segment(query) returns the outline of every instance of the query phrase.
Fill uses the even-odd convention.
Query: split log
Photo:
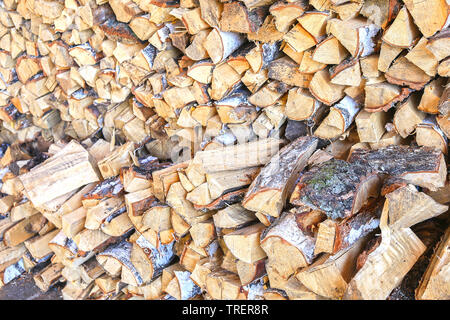
[[[315,73],[310,83],[309,88],[312,95],[318,100],[323,103],[327,105],[332,105],[341,99],[344,95],[343,91],[345,87],[341,85],[333,84],[331,81],[330,76],[328,71],[324,69]]]
[[[200,164],[206,173],[241,169],[266,164],[277,151],[279,146],[282,142],[281,140],[273,138],[269,138],[254,142],[250,142],[246,144],[205,151],[201,151],[197,152],[193,161]]]
[[[252,263],[265,257],[266,256],[265,252],[261,249],[260,245],[259,240],[261,233],[265,226],[261,224],[255,224],[250,226],[239,229],[224,236],[224,240],[227,246],[234,256],[240,260],[247,263]]]
[[[107,272],[116,274],[118,272],[121,276],[121,281],[131,285],[138,286],[142,285],[144,282],[141,275],[134,265],[131,259],[132,244],[126,241],[122,241],[108,247],[102,252],[96,256],[98,262]],[[107,264],[112,258],[116,267],[116,268],[110,270]]]
[[[430,196],[418,191],[413,185],[409,184],[408,185],[397,189],[386,195],[386,198],[390,201],[388,202],[389,212],[389,225],[393,228],[407,228],[426,220],[442,214],[448,210],[448,206],[443,205],[436,202]]]
[[[276,217],[278,217],[284,207],[286,199],[293,186],[298,175],[304,168],[310,155],[314,152],[317,145],[317,139],[302,137],[292,142],[279,151],[262,170],[250,186],[244,199],[242,204],[246,209],[259,212]]]
[[[433,147],[441,150],[446,155],[448,151],[448,141],[447,137],[441,129],[438,124],[435,116],[427,116],[422,122],[417,125],[416,132],[416,141],[419,146],[424,146]]]
[[[146,283],[153,280],[162,274],[162,270],[170,264],[174,257],[173,247],[174,243],[158,245],[158,248],[153,245],[141,234],[133,244],[131,251],[130,260],[142,277],[143,282]]]
[[[314,133],[314,135],[322,139],[331,139],[336,138],[345,132],[349,128],[356,116],[360,109],[356,101],[354,101],[350,96],[345,96],[341,101],[335,104],[330,108],[330,112],[328,114],[321,123]]]
[[[385,76],[388,82],[395,84],[409,87],[414,90],[420,90],[432,79],[421,69],[407,60],[406,57],[399,57],[394,63],[387,71],[385,74]]]
[[[295,87],[290,89],[288,93],[288,97],[286,102],[285,113],[288,118],[295,121],[312,120],[312,121],[316,120],[320,121],[320,120],[323,115],[326,108],[310,94],[304,89]]]
[[[205,40],[203,45],[206,50],[211,58],[214,64],[221,62],[225,59],[236,50],[239,46],[243,44],[244,38],[240,34],[233,32],[225,32],[215,27],[209,34]]]
[[[409,135],[413,133],[419,123],[420,123],[424,120],[426,116],[423,112],[419,111],[418,106],[419,103],[417,95],[411,95],[406,101],[398,106],[394,115],[393,123],[397,132],[399,133],[401,137],[405,138]]]
[[[30,217],[26,218],[15,224],[14,224],[4,231],[3,236],[3,241],[7,246],[13,247],[29,239],[39,232],[42,228],[43,229],[48,222],[46,218],[41,215],[42,214],[37,213]]]
[[[448,288],[445,284],[447,280],[446,271],[448,267],[448,250],[450,234],[449,229],[447,229],[435,252],[429,265],[424,275],[419,286],[416,290],[416,299],[423,300],[443,300],[448,299],[450,294]]]
[[[361,210],[357,215],[338,222],[328,219],[320,223],[317,234],[314,253],[316,254],[323,252],[334,254],[351,246],[360,239],[365,237],[379,227],[379,218],[381,211],[381,206],[372,201],[364,207]]]
[[[413,22],[412,18],[406,7],[403,7],[399,12],[393,23],[389,27],[383,35],[382,40],[392,46],[403,48],[408,48],[412,46],[419,35],[419,30]]]
[[[432,149],[424,147],[419,148],[396,146],[389,146],[389,147],[373,150],[368,150],[358,149],[354,151],[349,159],[350,162],[359,163],[372,167],[375,171],[399,177],[412,184],[428,188],[432,191],[444,186],[445,179],[446,165],[440,150]]]
[[[362,19],[355,18],[344,21],[337,19],[332,19],[328,21],[327,28],[330,33],[337,38],[340,42],[350,53],[354,57],[363,57],[371,54],[374,52],[375,46],[374,39],[380,29],[377,25],[368,23],[368,22]]]
[[[239,204],[233,204],[223,209],[219,210],[216,214],[213,215],[214,224],[216,228],[225,229],[238,229],[243,227],[247,225],[256,219],[254,213],[246,209]]]
[[[366,142],[371,143],[378,142],[381,138],[385,131],[385,125],[387,121],[387,114],[383,111],[371,113],[365,110],[361,110],[356,117],[355,121],[360,142]],[[395,121],[395,115],[394,117],[394,123]]]
[[[45,203],[55,199],[82,186],[99,180],[98,175],[90,161],[88,152],[79,144],[75,142],[71,142],[52,157],[40,165],[29,172],[19,177],[25,189],[30,200],[34,205],[39,206],[45,205]],[[73,175],[79,178],[73,180]]]
[[[62,270],[65,266],[59,263],[54,263],[56,264],[52,264],[45,268],[33,277],[33,278],[35,282],[36,286],[38,286],[41,291],[45,292],[47,291],[61,279],[61,274]]]
[[[306,230],[301,228],[297,222],[301,217],[308,214],[308,211],[300,214],[287,212],[281,215],[269,228],[265,230],[261,237],[261,247],[268,256],[268,265],[266,265],[267,271],[269,278],[273,277],[274,270],[278,278],[287,279],[291,275],[299,268],[305,267],[313,262],[314,256],[314,237]],[[271,285],[276,286],[275,284],[271,280]]]
[[[433,35],[438,31],[442,29],[447,25],[448,17],[448,7],[445,2],[437,0],[432,1],[426,5],[425,7],[423,3],[413,0],[406,0],[405,3],[406,7],[411,14],[413,18],[415,23],[421,32],[425,37],[429,37]],[[428,9],[429,12],[433,12],[433,17],[432,19],[425,13]]]
[[[174,278],[170,281],[165,289],[165,291],[173,297],[178,300],[185,300],[192,299],[200,293],[200,288],[194,283],[190,277],[191,273],[188,271],[174,271]]]
[[[389,204],[390,200],[386,200],[384,206],[382,215],[380,221],[380,228],[382,233],[382,237],[380,245],[368,255],[367,259],[362,267],[349,283],[345,295],[345,299],[386,299],[393,289],[395,288],[425,250],[425,246],[415,234],[408,227],[402,228],[397,228],[388,224],[387,220],[390,213]],[[367,278],[377,279],[377,281],[367,282]],[[397,262],[392,265],[392,261]],[[375,273],[376,278],[372,278]]]
[[[341,299],[344,295],[347,289],[347,285],[354,273],[357,257],[364,242],[364,237],[350,247],[339,252],[333,255],[324,255],[309,266],[300,270],[295,276],[304,286],[316,294],[323,297],[337,299]]]

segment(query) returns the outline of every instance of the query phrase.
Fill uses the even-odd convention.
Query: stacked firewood
[[[27,272],[33,272],[36,285],[44,291],[57,284],[65,284],[62,293],[65,299],[450,299],[450,237],[448,149],[450,134],[449,71],[450,55],[449,6],[445,0],[285,0],[3,0],[0,11],[0,287]]]

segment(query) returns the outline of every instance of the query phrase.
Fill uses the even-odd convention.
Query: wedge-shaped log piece
[[[37,74],[42,71],[42,68],[40,64],[40,59],[35,57],[27,56],[22,56],[17,59],[16,66],[15,65],[17,75],[19,80],[20,81],[25,84],[26,82],[32,78]]]
[[[448,285],[449,280],[450,250],[449,251],[450,243],[450,228],[447,229],[442,239],[433,255],[430,263],[425,273],[422,278],[419,286],[416,290],[415,297],[419,300],[448,300],[450,297],[450,289]]]
[[[248,33],[257,32],[259,28],[262,24],[264,20],[267,13],[267,7],[260,7],[250,10],[248,10],[244,4],[240,2],[234,1],[236,2],[225,3],[223,6],[223,10],[221,15],[220,24],[221,30],[229,32]]]
[[[425,86],[423,95],[417,108],[422,111],[428,113],[435,114],[439,113],[439,108],[438,110],[440,100],[443,95],[445,86],[445,78],[439,78],[432,81]]]
[[[199,31],[207,29],[210,27],[202,18],[201,15],[201,9],[199,8],[194,8],[196,9],[188,10],[186,11],[182,14],[181,19],[187,30],[190,34],[197,34]],[[227,31],[229,30],[224,30]]]
[[[239,278],[237,274],[228,271],[223,269],[219,269],[209,273],[206,277],[206,289],[208,293],[212,298],[217,300],[228,299],[244,299],[243,295],[241,291],[241,283]]]
[[[313,236],[309,233],[301,229],[297,223],[297,219],[301,214],[286,212],[281,215],[264,233],[261,238],[261,246],[268,256],[268,262],[271,266],[267,271],[271,278],[271,269],[275,268],[277,276],[285,280],[299,268],[305,267],[313,262],[314,254],[314,247],[315,241]]]
[[[313,292],[304,286],[295,276],[291,276],[283,288],[284,292],[288,295],[289,300],[324,300],[325,298],[318,295]]]
[[[396,110],[394,115],[393,122],[396,130],[402,138],[405,138],[411,134],[416,129],[417,125],[421,123],[425,118],[426,114],[418,110],[418,105],[419,103],[417,95],[411,95],[407,100],[407,101],[399,105]]]
[[[91,190],[86,193],[82,195],[81,200],[83,207],[88,208],[96,206],[102,200],[109,198],[120,198],[123,194],[123,186],[119,178],[120,177],[112,177],[107,179],[106,179],[94,186]]]
[[[35,206],[40,206],[80,187],[99,180],[98,174],[91,163],[89,153],[78,143],[73,140],[53,156],[38,166],[35,167],[27,173],[19,177],[26,191],[29,198]]]
[[[0,251],[0,272],[3,272],[9,266],[14,264],[20,260],[25,253],[26,253],[27,249],[23,244],[21,244],[14,247],[8,248],[2,248],[2,251]]]
[[[132,165],[130,154],[134,149],[134,142],[128,142],[117,148],[102,160],[98,162],[98,167],[102,175],[105,179],[119,174],[122,167],[127,167]]]
[[[331,82],[330,75],[328,70],[324,69],[315,73],[309,85],[309,89],[312,95],[318,100],[323,103],[327,105],[332,105],[338,101],[344,96],[344,92],[345,86],[341,85],[334,84]]]
[[[237,272],[241,281],[241,284],[245,286],[258,279],[262,277],[266,274],[265,267],[265,265],[266,259],[262,259],[250,264],[246,263],[242,261],[238,260],[236,264]]]
[[[161,203],[154,203],[150,209],[146,210],[142,216],[136,218],[140,218],[139,223],[135,223],[134,217],[130,217],[135,225],[135,226],[141,233],[149,229],[151,229],[156,232],[171,231],[172,226],[170,222],[170,214],[171,208],[167,204]]]
[[[448,206],[437,203],[434,199],[422,192],[417,191],[416,187],[410,184],[397,189],[392,192],[387,194],[386,197],[389,200],[388,204],[389,214],[389,222],[390,228],[408,228],[425,220],[430,219],[443,213],[448,210]]]
[[[320,138],[325,139],[331,139],[336,138],[345,132],[350,126],[355,118],[360,109],[357,102],[350,97],[346,95],[340,102],[334,105],[330,109],[330,111],[314,133],[314,135]]]
[[[199,0],[199,3],[201,11],[202,18],[212,27],[220,27],[219,22],[221,13],[222,13],[223,8],[223,4],[218,0]]]
[[[320,12],[310,11],[306,12],[297,19],[303,28],[310,34],[311,34],[316,41],[317,42],[321,41],[326,35],[326,30],[327,20],[330,19],[331,15],[329,12]]]
[[[405,6],[399,12],[393,23],[389,27],[384,34],[382,38],[383,41],[394,47],[407,48],[411,47],[420,34],[418,29],[414,23],[413,20]]]
[[[122,168],[120,176],[123,182],[124,190],[131,193],[137,191],[149,188],[153,185],[152,176],[152,172],[164,167],[155,166],[155,168],[148,170],[133,165],[133,166],[126,168]]]
[[[269,10],[271,15],[273,16],[275,21],[275,25],[278,31],[285,33],[289,31],[290,26],[295,23],[296,19],[302,15],[307,9],[307,5],[306,1],[298,1],[290,3],[287,3],[279,1],[271,6]]]
[[[266,253],[261,249],[260,244],[260,237],[261,233],[265,227],[264,225],[259,223],[254,225],[243,228],[230,233],[224,236],[224,240],[226,245],[235,257],[243,261],[248,263],[252,263],[265,257]]]
[[[320,223],[315,246],[315,254],[322,252],[334,254],[351,246],[359,240],[378,228],[379,224],[379,219],[382,207],[377,200],[374,200],[365,205],[357,215],[350,217],[338,222],[328,219]]]
[[[192,299],[201,293],[201,289],[194,283],[190,277],[192,272],[186,271],[173,271],[174,275],[173,279],[167,284],[165,291],[173,297],[178,300],[185,300]]]
[[[412,90],[405,88],[401,88],[393,84],[386,82],[381,82],[379,83],[371,84],[367,84],[364,89],[365,91],[365,101],[364,106],[366,111],[370,112],[385,111],[389,110],[395,103],[403,100],[408,97]]]
[[[283,39],[297,52],[302,52],[316,45],[316,40],[309,32],[304,29],[300,23],[297,23],[289,32],[284,35]]]
[[[269,82],[260,89],[255,93],[250,96],[248,100],[251,104],[262,108],[271,106],[275,104],[290,88],[290,86],[282,82],[274,80]]]
[[[61,276],[62,269],[64,268],[64,265],[60,263],[54,263],[45,268],[38,273],[33,278],[37,287],[42,291],[45,292],[47,291],[60,280]]]
[[[333,159],[314,167],[302,176],[291,198],[290,202],[296,205],[305,205],[323,211],[329,218],[334,219],[349,217],[355,215],[369,198],[370,196],[377,197],[381,182],[376,171],[366,165],[347,163],[349,162]]]
[[[123,198],[106,198],[98,203],[96,206],[87,209],[86,212],[85,228],[93,230],[99,229],[104,221],[113,214],[121,207],[123,206]]]
[[[3,241],[8,247],[13,247],[29,239],[35,235],[43,229],[48,222],[46,218],[39,213],[37,213],[32,216],[24,219],[15,224],[11,225],[8,229],[4,231],[3,236]]]
[[[435,116],[429,115],[421,123],[417,125],[416,134],[416,141],[419,146],[424,146],[433,147],[441,150],[446,155],[448,151],[448,140],[446,135],[441,129],[438,124]]]
[[[395,84],[409,87],[414,90],[420,90],[432,79],[424,71],[412,63],[408,61],[405,57],[399,57],[394,63],[387,71],[385,74],[385,76],[388,82]]]
[[[405,0],[404,2],[408,10],[412,16],[414,20],[414,22],[418,27],[422,34],[426,37],[430,37],[448,25],[448,18],[449,12],[448,3],[443,0],[435,0],[427,1],[426,4],[418,0]]]
[[[168,192],[166,201],[169,206],[175,210],[175,212],[185,219],[188,222],[189,219],[202,216],[204,213],[195,209],[190,201],[186,200],[187,191],[182,187],[181,182],[177,182],[172,184]]]
[[[426,48],[430,51],[431,51],[438,61],[440,61],[444,59],[450,55],[449,53],[450,41],[450,31],[446,28],[432,37],[428,39],[428,44],[427,42]]]
[[[203,258],[197,262],[193,271],[191,274],[191,277],[192,281],[204,291],[206,290],[206,276],[219,266],[216,265],[218,264],[213,261],[211,261],[207,258]]]
[[[292,189],[295,182],[299,174],[305,167],[310,156],[315,150],[317,146],[318,140],[312,137],[300,137],[280,150],[261,171],[249,188],[242,204],[246,209],[259,212],[273,216],[278,217],[284,207],[288,194]]]
[[[279,139],[269,138],[248,143],[205,151],[200,151],[196,153],[193,161],[201,165],[206,173],[234,170],[258,166],[263,165],[269,162],[271,157],[279,150],[279,146],[283,141]]]
[[[345,293],[348,283],[354,274],[357,257],[364,243],[364,237],[350,247],[341,251],[334,255],[327,254],[322,256],[311,265],[300,270],[295,276],[304,286],[316,294],[323,297],[334,299],[342,299]]]
[[[149,209],[158,202],[153,193],[151,188],[145,189],[131,193],[125,194],[125,202],[127,207],[127,211],[129,215],[135,216],[139,216]]]
[[[369,23],[367,20],[359,18],[354,18],[344,21],[337,19],[332,19],[328,21],[327,30],[338,39],[341,44],[348,50],[353,57],[363,57],[372,54],[375,49],[375,37],[378,33],[380,29],[377,25]]]
[[[96,256],[97,261],[101,266],[105,268],[110,260],[113,260],[114,262],[120,269],[121,281],[134,286],[139,286],[145,283],[144,282],[141,275],[134,265],[131,259],[131,253],[133,245],[125,240],[109,246],[103,251]]]
[[[352,86],[358,87],[362,81],[361,74],[361,70],[359,60],[353,59],[345,60],[338,65],[330,68],[331,80],[332,83],[341,85]]]
[[[398,13],[401,4],[399,0],[377,1],[379,0],[368,0],[364,2],[364,3],[361,9],[360,14],[370,19],[384,30],[391,21],[395,18]]]
[[[242,55],[245,59],[253,72],[258,73],[262,70],[266,69],[269,64],[275,59],[279,56],[281,43],[278,40],[277,42],[265,43],[260,43],[258,42],[251,46],[245,45],[241,47],[243,51]],[[242,50],[240,49],[238,52]]]
[[[420,68],[428,75],[432,77],[436,75],[438,64],[438,60],[431,51],[426,48],[428,42],[426,38],[421,38],[414,48],[405,56],[408,60]]]
[[[216,199],[225,194],[232,191],[246,187],[250,185],[259,172],[260,168],[258,167],[254,167],[252,168],[248,168],[237,170],[218,172],[210,173],[206,174],[206,178],[209,191],[210,195],[212,199]]]
[[[139,273],[142,277],[144,282],[147,283],[153,280],[162,274],[163,269],[167,267],[171,263],[175,256],[173,249],[174,244],[173,240],[170,244],[159,244],[157,248],[152,244],[141,234],[133,244],[130,257],[131,261]]]
[[[298,69],[298,65],[294,61],[287,57],[282,58],[278,59],[271,62],[268,69],[268,77],[271,79],[277,80],[285,83],[289,85],[305,88],[307,88],[313,76],[309,74],[301,73]]]
[[[53,254],[53,252],[48,245],[49,241],[53,239],[60,231],[56,229],[44,235],[35,237],[29,240],[25,241],[25,246],[28,250],[32,257],[37,261],[41,260],[45,258],[50,254]]]
[[[316,46],[311,57],[314,61],[319,62],[325,64],[338,64],[342,62],[348,54],[348,51],[342,45],[337,38],[333,36],[329,36],[329,37],[325,39]]]
[[[64,233],[67,237],[72,238],[78,233],[82,231],[84,228],[85,223],[86,219],[86,210],[83,206],[79,208],[62,216],[62,229]]]
[[[196,247],[203,248],[207,247],[216,237],[215,225],[212,219],[207,220],[203,221],[196,224],[190,229],[190,233]]]
[[[445,185],[447,168],[445,162],[444,157],[441,151],[433,148],[422,147],[389,146],[387,147],[374,150],[368,150],[360,149],[354,150],[349,158],[349,162],[358,163],[361,165],[370,166],[375,172],[383,173],[402,178],[405,181],[418,186],[425,187],[433,191],[435,191]]]
[[[239,204],[233,204],[223,209],[218,211],[217,213],[213,215],[214,224],[216,228],[225,229],[237,229],[243,227],[256,220],[256,218],[253,212],[247,210]]]
[[[39,212],[35,208],[31,202],[32,201],[26,201],[28,200],[24,199],[12,207],[10,213],[10,217],[13,222],[19,221],[23,219],[31,216]]]
[[[189,166],[187,162],[181,162],[183,163],[176,164],[163,169],[157,170],[152,173],[153,183],[153,192],[156,197],[161,201],[165,201],[165,199],[171,185],[172,184],[179,181],[178,172],[177,174],[178,169],[183,169]],[[197,184],[193,184],[196,186],[200,185],[205,180],[202,180]],[[193,169],[187,172],[190,172],[197,172]],[[188,173],[188,178],[192,181],[192,180]],[[202,176],[203,179],[205,178]]]
[[[380,227],[382,236],[380,245],[374,250],[368,254],[366,261],[349,283],[344,298],[346,299],[383,300],[387,298],[393,289],[399,285],[403,278],[413,266],[425,250],[426,248],[420,239],[412,232],[410,228],[397,228],[389,226],[387,220],[390,213],[389,206],[389,200],[386,200],[384,206],[382,215],[380,221]]]
[[[300,88],[295,87],[289,90],[285,109],[285,113],[288,118],[292,120],[298,121],[320,119],[323,114],[325,110],[325,106],[318,101],[310,94],[308,90]]]
[[[387,113],[382,111],[371,113],[365,110],[361,110],[356,117],[355,121],[360,142],[364,142],[373,143],[378,142],[381,138],[385,131],[385,125],[387,121]]]
[[[233,32],[225,32],[215,27],[209,34],[203,43],[204,47],[208,53],[214,64],[221,62],[225,59],[230,55],[244,43],[244,38],[241,34]]]
[[[106,246],[109,240],[112,240],[112,237],[104,233],[100,230],[94,230],[84,229],[76,235],[73,239],[79,251],[85,252],[96,251],[100,250]]]

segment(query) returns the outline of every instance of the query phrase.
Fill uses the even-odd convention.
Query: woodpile
[[[389,299],[450,299],[450,238],[448,152],[450,134],[449,69],[450,55],[449,6],[445,0],[279,0],[4,0],[0,9],[0,287],[26,272],[33,272],[36,285],[43,291],[64,282],[63,299]]]

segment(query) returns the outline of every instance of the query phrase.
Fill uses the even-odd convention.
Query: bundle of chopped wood
[[[33,272],[36,285],[44,291],[58,283],[65,283],[62,293],[65,299],[450,299],[450,237],[448,149],[450,134],[449,69],[450,55],[449,6],[445,0],[296,0],[109,0],[4,0],[0,9],[0,287],[26,272]]]

